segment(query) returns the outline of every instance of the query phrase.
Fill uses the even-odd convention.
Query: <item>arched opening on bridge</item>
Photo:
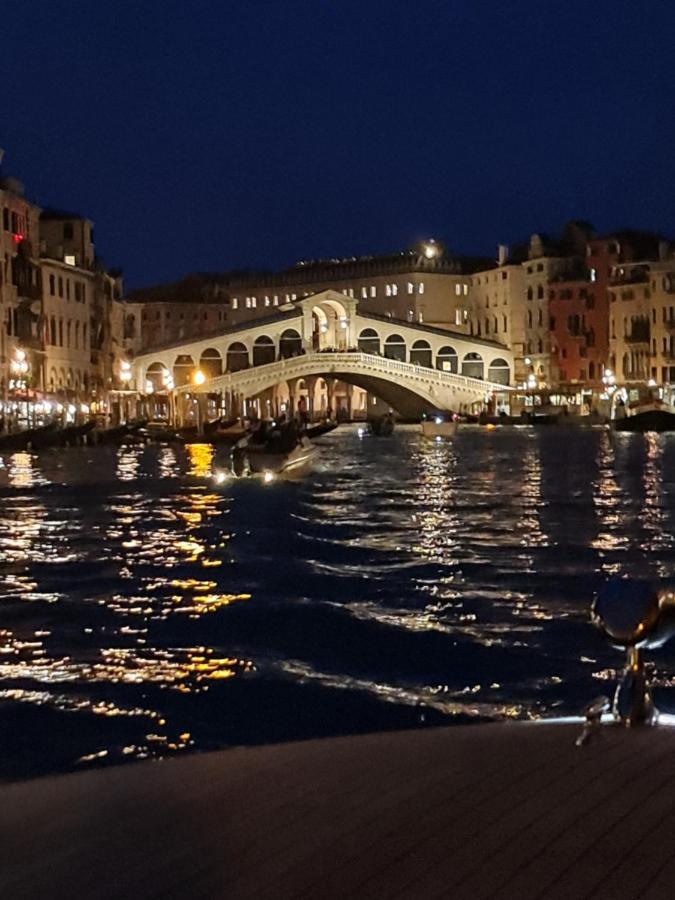
[[[458,373],[458,357],[457,353],[453,347],[447,345],[444,346],[438,351],[436,359],[436,368],[442,371],[453,373]]]
[[[328,317],[325,310],[318,306],[312,308],[313,324],[312,345],[314,350],[320,350],[330,345],[329,328]]]
[[[425,340],[417,340],[411,345],[410,360],[411,363],[422,366],[432,368],[432,352],[430,344]]]
[[[249,361],[248,350],[244,344],[240,342],[234,342],[227,348],[227,372],[236,372],[249,367]]]
[[[406,345],[403,337],[397,334],[393,334],[386,338],[384,346],[384,354],[387,358],[406,362]]]
[[[173,368],[173,376],[175,387],[185,386],[191,382],[192,374],[195,368],[195,364],[192,356],[183,354],[176,357]]]
[[[209,379],[217,377],[222,374],[222,357],[218,350],[211,348],[207,348],[201,355],[199,367],[205,376]]]
[[[253,347],[253,366],[257,366],[267,364],[275,361],[275,347],[272,338],[266,335],[262,335],[255,339]]]
[[[482,358],[478,353],[470,352],[465,355],[462,362],[462,375],[473,378],[480,379],[484,379],[484,363]]]
[[[152,384],[153,391],[157,392],[165,389],[169,374],[167,367],[162,362],[155,362],[150,365],[146,371],[146,380]],[[145,385],[141,385],[143,394],[145,391]]]
[[[286,329],[280,336],[279,352],[280,358],[288,358],[299,355],[302,349],[302,340],[300,335],[296,329]]]
[[[490,364],[488,370],[488,380],[499,384],[508,385],[510,380],[510,370],[508,362],[502,358],[496,358]]]
[[[380,355],[380,340],[379,335],[375,329],[371,328],[365,328],[360,333],[358,337],[358,348],[360,352],[376,355]]]

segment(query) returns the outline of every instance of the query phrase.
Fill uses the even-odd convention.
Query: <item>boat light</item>
[[[214,476],[214,479],[217,484],[223,484],[227,479],[227,474],[223,471],[217,471]]]
[[[438,416],[437,416],[434,421],[436,422],[434,423],[438,425],[442,424],[443,420],[442,417]]]
[[[267,484],[271,483],[274,479],[274,473],[270,471],[265,471],[263,477],[263,481]]]
[[[435,441],[437,442],[441,442],[442,440],[441,436],[439,435],[435,437]]]
[[[363,427],[359,427],[357,430],[357,433],[360,438],[362,438],[363,437],[365,433],[365,429]]]

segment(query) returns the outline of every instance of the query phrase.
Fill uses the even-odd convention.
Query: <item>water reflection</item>
[[[23,736],[49,728],[55,744],[54,769],[244,743],[296,738],[363,728],[396,727],[478,718],[534,717],[555,711],[576,712],[596,691],[592,683],[618,662],[587,624],[590,596],[608,572],[650,572],[669,579],[674,573],[670,522],[675,499],[667,473],[675,444],[666,437],[616,436],[601,432],[553,434],[524,429],[465,429],[447,444],[423,441],[416,430],[401,428],[388,441],[360,440],[349,428],[323,439],[321,467],[302,483],[267,491],[248,483],[213,491],[211,446],[85,448],[59,453],[6,455],[0,474],[0,693],[8,711],[21,710]],[[30,764],[6,742],[0,749],[0,763],[30,775]],[[665,711],[675,676],[666,659],[659,676]]]

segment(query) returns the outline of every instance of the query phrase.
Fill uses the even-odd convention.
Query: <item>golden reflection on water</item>
[[[29,452],[16,452],[9,458],[8,473],[8,481],[10,486],[17,488],[30,488],[39,485],[47,485],[49,481],[37,465],[38,458]]]
[[[550,546],[551,542],[541,526],[542,488],[542,469],[539,444],[532,438],[528,442],[523,461],[522,485],[521,492],[524,508],[521,525],[523,533],[521,542],[525,547],[540,546]],[[530,557],[529,562],[531,568],[534,564],[534,558]]]
[[[413,516],[420,542],[413,545],[413,550],[427,560],[437,561],[450,565],[457,561],[458,537],[460,525],[455,504],[456,468],[457,463],[455,451],[451,442],[433,442],[426,440],[420,442],[418,455],[419,475],[413,486],[413,500],[416,511]]]
[[[121,481],[132,481],[136,479],[138,475],[143,448],[139,446],[124,446],[119,448],[117,456],[117,478]]]
[[[640,546],[643,551],[649,551],[655,548],[661,550],[672,547],[673,538],[668,529],[664,516],[663,461],[663,453],[666,437],[661,434],[650,432],[644,435],[646,443],[646,458],[642,477],[644,496],[641,512],[641,522],[646,533]],[[660,578],[671,574],[671,568],[665,566],[663,559],[656,559],[656,571]]]
[[[189,475],[202,478],[207,478],[212,476],[212,462],[214,454],[214,449],[212,445],[208,444],[187,444],[188,459],[190,466],[188,473]]]
[[[601,561],[600,568],[609,575],[616,574],[621,570],[621,564],[607,559],[607,554],[627,548],[628,538],[621,532],[622,522],[626,514],[622,507],[623,492],[616,479],[616,454],[610,433],[604,432],[601,436],[598,448],[597,467],[598,475],[593,487],[593,503],[598,526],[598,533],[591,546],[597,550]]]

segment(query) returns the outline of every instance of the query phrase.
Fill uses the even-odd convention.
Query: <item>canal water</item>
[[[577,713],[588,700],[608,690],[621,658],[589,624],[589,602],[605,578],[617,573],[669,581],[675,573],[675,436],[614,435],[602,430],[465,428],[451,443],[425,442],[414,428],[399,428],[391,438],[360,437],[355,426],[346,426],[320,440],[321,456],[315,471],[296,483],[214,483],[214,454],[209,446],[93,448],[5,455],[0,463],[0,777],[11,778],[228,747],[365,731]],[[654,654],[657,704],[665,711],[675,712],[675,646]]]

